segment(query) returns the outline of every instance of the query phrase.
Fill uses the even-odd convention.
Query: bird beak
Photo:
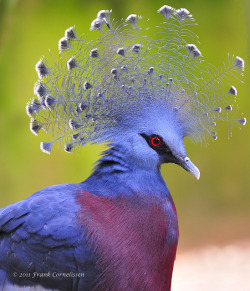
[[[183,168],[189,172],[198,180],[200,177],[200,172],[198,168],[192,163],[188,157],[183,158],[180,164]]]

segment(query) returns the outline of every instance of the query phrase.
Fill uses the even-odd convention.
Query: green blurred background
[[[54,57],[58,55],[58,41],[64,34],[65,29],[73,25],[77,28],[78,33],[93,34],[89,29],[91,21],[95,18],[98,11],[102,9],[113,9],[112,16],[117,19],[124,18],[133,13],[142,15],[145,19],[150,18],[154,25],[163,19],[156,11],[164,4],[170,5],[176,8],[185,7],[192,13],[199,25],[194,28],[200,39],[199,49],[208,62],[220,67],[223,61],[227,61],[227,53],[241,56],[246,62],[244,85],[236,80],[234,84],[238,90],[238,101],[240,109],[249,120],[250,106],[249,34],[250,30],[250,0],[171,0],[167,1],[155,0],[90,0],[0,0],[0,168],[0,207],[25,198],[40,189],[53,184],[79,182],[85,179],[91,172],[93,162],[98,158],[102,146],[87,146],[74,154],[67,154],[61,149],[54,148],[50,156],[41,152],[39,144],[42,139],[33,135],[29,129],[29,120],[25,111],[26,104],[33,96],[33,86],[37,79],[37,75],[34,69],[35,65],[42,55],[49,56],[49,47]],[[210,244],[222,244],[232,241],[250,238],[250,130],[249,123],[240,130],[235,126],[233,130],[233,137],[228,140],[228,130],[226,126],[220,129],[218,140],[206,146],[185,141],[187,151],[190,158],[201,170],[201,178],[198,182],[189,174],[176,165],[166,165],[161,169],[173,197],[178,211],[180,231],[180,249]]]

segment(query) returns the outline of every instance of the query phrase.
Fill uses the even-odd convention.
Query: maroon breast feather
[[[138,197],[134,198],[125,198],[120,196],[115,198],[97,196],[83,191],[78,193],[78,201],[81,205],[81,210],[79,214],[79,222],[87,231],[87,236],[89,245],[97,256],[96,266],[100,273],[95,290],[102,291],[127,291],[131,290],[166,291],[171,289],[171,281],[173,266],[175,258],[178,238],[178,225],[170,221],[177,219],[164,210],[164,203],[160,200],[155,198],[147,199]],[[173,234],[173,224],[177,239],[173,240],[169,237]],[[172,213],[176,216],[176,211],[172,201],[170,203],[173,209]]]

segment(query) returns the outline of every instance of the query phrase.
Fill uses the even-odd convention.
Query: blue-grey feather
[[[194,43],[198,43],[198,38],[191,29],[195,22],[189,11],[183,8],[177,10],[165,5],[157,11],[165,17],[165,22],[155,27],[147,27],[139,15],[131,14],[124,23],[114,24],[110,19],[111,11],[102,11],[91,25],[92,29],[103,30],[103,35],[97,39],[89,41],[85,39],[76,37],[75,29],[71,27],[65,31],[65,36],[59,42],[59,48],[62,53],[66,52],[65,57],[61,57],[55,67],[50,69],[49,75],[43,75],[43,80],[36,83],[34,91],[41,101],[48,92],[53,100],[53,106],[42,107],[36,114],[36,127],[40,124],[38,120],[42,120],[43,128],[54,136],[54,142],[42,144],[41,148],[45,153],[50,153],[52,145],[62,139],[66,152],[71,152],[76,148],[88,143],[99,142],[114,142],[118,131],[125,128],[123,121],[131,125],[140,119],[145,120],[152,109],[157,104],[161,103],[166,110],[165,115],[174,110],[179,117],[170,121],[181,123],[185,136],[198,140],[211,136],[210,124],[217,119],[224,120],[235,119],[235,114],[222,113],[219,117],[213,108],[227,106],[228,80],[244,69],[244,61],[238,57],[229,62],[221,72],[211,65],[204,63],[200,52]],[[86,104],[87,108],[84,116],[81,110],[76,110],[76,106],[81,103]],[[44,67],[45,60],[38,62],[37,68]],[[31,128],[32,132],[38,135],[39,128]],[[33,110],[29,105],[27,114],[32,115]],[[184,25],[190,29],[181,30]],[[143,108],[146,115],[140,113]],[[74,66],[70,65],[72,60],[74,60]],[[104,24],[109,25],[106,31]],[[75,67],[73,74],[71,68]],[[167,128],[169,123],[164,123]],[[75,140],[74,136],[80,137]]]

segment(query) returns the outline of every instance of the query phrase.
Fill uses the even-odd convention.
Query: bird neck
[[[126,154],[120,147],[114,146],[107,150],[102,153],[102,157],[97,161],[93,174],[99,176],[117,174],[131,172],[134,167],[134,165],[130,163],[126,157]]]
[[[103,153],[102,157],[97,162],[94,171],[90,177],[82,183],[83,189],[92,193],[104,196],[114,197],[123,195],[131,196],[135,196],[135,195],[152,197],[154,196],[161,198],[171,197],[169,191],[158,167],[152,168],[153,169],[147,168],[147,169],[139,167],[126,157],[126,155],[121,148],[113,147]]]

